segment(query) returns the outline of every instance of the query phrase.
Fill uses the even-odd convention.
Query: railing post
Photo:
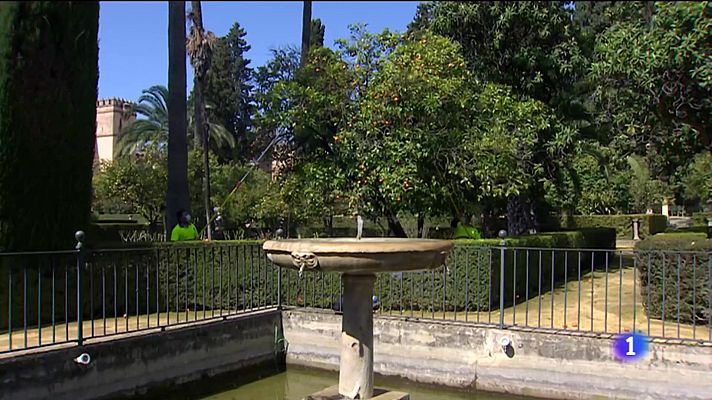
[[[500,313],[499,318],[499,327],[502,328],[504,327],[504,295],[505,263],[506,243],[505,238],[507,233],[504,229],[499,232],[499,237],[501,238],[500,245],[500,277],[499,281],[500,286],[499,295],[499,309]]]
[[[282,267],[277,267],[278,271],[277,282],[277,309],[280,310],[282,309]],[[280,227],[275,231],[276,240],[282,239],[284,235],[284,229],[282,229],[283,223],[283,219],[280,219]],[[276,264],[272,264],[273,267],[276,267]]]
[[[282,292],[281,294],[282,288],[282,268],[278,267],[277,288],[277,309],[280,310],[282,309]]]
[[[84,239],[85,235],[83,231],[78,231],[74,234],[77,241],[75,248],[77,251],[77,265],[76,269],[77,277],[77,291],[76,295],[77,305],[77,342],[79,346],[83,345],[83,312],[82,301],[83,303],[82,294],[82,268],[84,264],[85,254]]]

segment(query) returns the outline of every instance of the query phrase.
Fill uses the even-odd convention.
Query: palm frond
[[[147,142],[150,141],[157,141],[166,140],[168,135],[167,126],[158,124],[150,120],[134,120],[122,129],[121,134],[117,143],[117,147],[116,151],[119,156],[130,154]]]
[[[610,179],[611,175],[608,166],[607,158],[602,152],[599,148],[588,142],[582,142],[578,144],[580,153],[593,157],[598,163],[599,167],[607,179]]]
[[[641,181],[646,181],[650,179],[650,173],[649,168],[647,164],[643,158],[637,155],[629,155],[626,159],[635,177]]]
[[[149,88],[142,91],[142,95],[139,97],[138,102],[139,104],[144,103],[148,104],[154,109],[158,110],[163,113],[167,115],[167,100],[169,95],[168,90],[165,86],[161,85],[154,85]]]

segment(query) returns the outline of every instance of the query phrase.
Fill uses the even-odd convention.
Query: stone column
[[[339,386],[339,393],[350,398],[368,399],[373,396],[374,383],[373,364],[373,295],[375,275],[360,275],[342,274],[342,280],[344,288],[342,329],[340,363]]]
[[[633,240],[637,240],[635,241],[641,240],[641,239],[639,235],[640,231],[640,219],[636,219],[638,218],[632,220],[633,236]]]

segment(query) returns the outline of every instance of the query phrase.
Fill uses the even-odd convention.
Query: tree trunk
[[[208,241],[212,239],[211,213],[211,208],[210,199],[211,195],[210,178],[209,155],[209,136],[205,103],[203,95],[205,86],[205,77],[211,63],[211,51],[210,44],[204,41],[205,33],[202,18],[202,9],[200,1],[191,1],[191,15],[193,27],[191,31],[191,39],[190,53],[194,71],[194,114],[195,122],[194,127],[196,140],[202,138],[203,162],[203,194],[205,218],[205,228]]]
[[[189,200],[187,178],[188,153],[186,132],[187,128],[186,105],[186,28],[185,1],[170,1],[169,6],[168,36],[169,56],[168,87],[169,93],[168,111],[169,115],[168,162],[168,179],[166,201],[167,224],[165,228],[168,240],[172,229],[177,222],[176,214],[179,209],[189,209]]]
[[[521,195],[508,197],[507,207],[508,225],[507,231],[509,236],[519,236],[529,234],[530,230],[538,230],[536,218],[532,202],[526,194],[519,194]]]
[[[419,238],[423,238],[424,236],[424,215],[422,214],[418,214],[417,219],[417,237]]]
[[[404,238],[408,237],[405,231],[397,217],[391,211],[386,211],[386,215],[390,232],[396,237]]]
[[[203,83],[198,81],[195,88],[196,98],[196,104],[201,104],[196,107],[196,130],[202,131],[203,144],[202,148],[203,152],[203,157],[204,171],[203,178],[204,200],[204,204],[206,223],[206,232],[208,240],[212,240],[211,211],[211,203],[210,205],[211,189],[210,171],[209,160],[209,136],[207,126],[205,122],[205,105],[203,100],[202,91]]]
[[[310,43],[311,31],[312,1],[303,1],[303,11],[302,34],[301,53],[300,66],[304,66],[306,64]]]
[[[92,166],[95,150],[96,105],[98,72],[98,38],[99,2],[37,2],[6,2],[0,5],[0,111],[0,251],[41,250],[67,249],[77,244],[74,235],[77,230],[86,229],[89,222],[91,198]]]

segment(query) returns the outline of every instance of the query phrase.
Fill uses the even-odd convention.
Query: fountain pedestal
[[[374,379],[373,368],[373,295],[375,275],[360,275],[342,274],[342,279],[344,291],[339,379],[339,394],[353,398],[367,399],[373,396]]]

